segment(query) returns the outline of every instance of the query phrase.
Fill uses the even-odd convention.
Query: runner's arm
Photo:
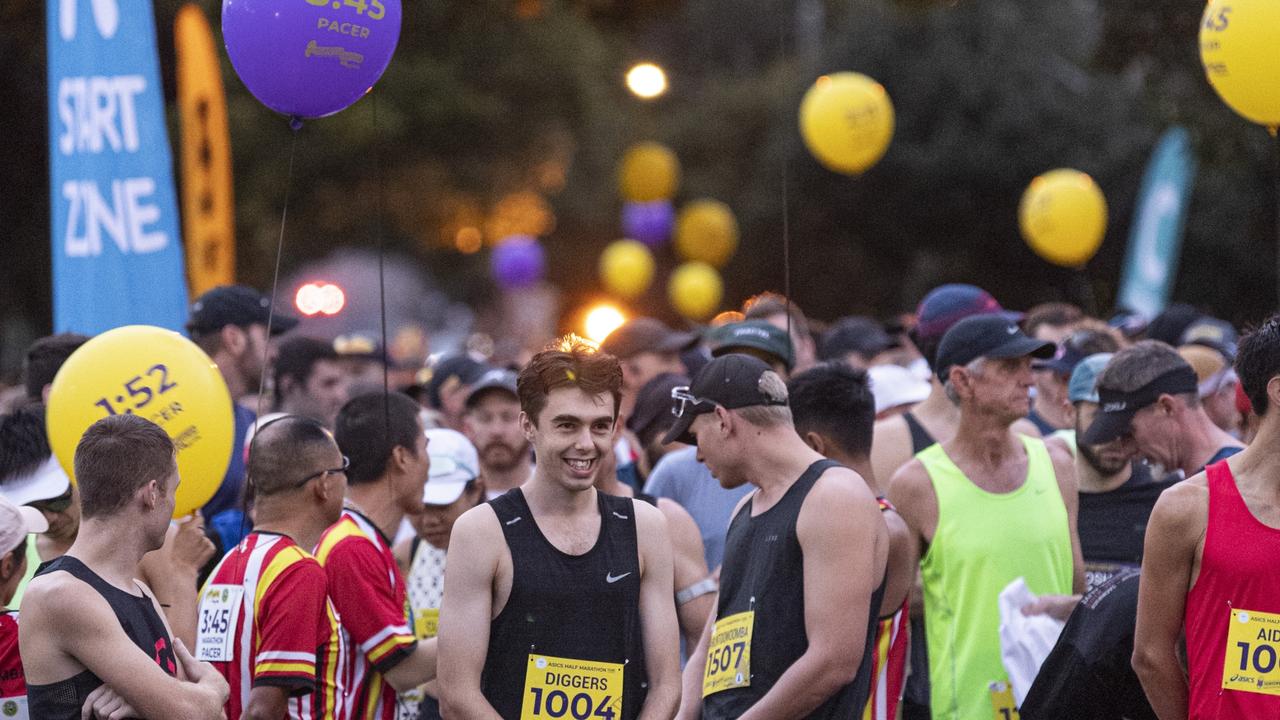
[[[198,604],[197,582],[199,571],[216,551],[215,547],[205,534],[202,516],[198,513],[170,526],[162,547],[143,556],[138,568],[139,578],[149,586],[160,599],[163,615],[171,627],[171,635],[181,639],[191,647],[195,647]]]
[[[1188,683],[1180,664],[1177,649],[1183,626],[1186,596],[1192,584],[1192,572],[1198,545],[1207,524],[1206,489],[1183,482],[1165,491],[1156,502],[1146,530],[1132,665],[1157,716],[1162,720],[1185,720],[1188,715]]]
[[[1079,498],[1078,483],[1074,465],[1075,459],[1068,449],[1056,446],[1052,447],[1046,446],[1052,460],[1059,489],[1067,512],[1072,554],[1072,593],[1078,595],[1084,592],[1085,586],[1084,563],[1078,529],[1078,516]],[[1070,609],[1065,614],[1070,615]]]
[[[884,596],[881,606],[878,610],[878,616],[882,618],[889,617],[902,608],[915,584],[917,573],[917,558],[915,546],[911,539],[911,532],[904,519],[894,510],[883,510],[882,515],[888,531],[889,543],[889,552],[888,567]]]
[[[70,658],[96,675],[144,719],[179,718],[186,720],[213,720],[221,718],[228,691],[227,683],[209,664],[195,661],[180,640],[175,642],[174,651],[180,665],[191,680],[187,682],[167,674],[127,636],[109,605],[77,580],[57,574],[35,579],[27,590],[20,629],[20,646],[28,683],[46,684],[67,678],[64,658]]]
[[[383,673],[386,680],[399,693],[407,692],[436,678],[438,652],[437,637],[423,640],[419,640],[413,652],[403,658]]]
[[[638,717],[642,720],[667,720],[676,714],[680,701],[679,628],[674,601],[674,576],[672,547],[663,513],[645,503],[635,502],[636,529],[641,563],[641,577],[639,603],[640,623],[648,684],[647,695]]]
[[[878,481],[884,482],[893,476],[899,468],[912,459],[910,431],[905,419],[899,414],[875,422],[873,430],[873,440],[870,458],[873,473]]]
[[[919,460],[912,459],[896,471],[889,482],[888,498],[907,527],[907,552],[912,561],[912,584],[909,594],[910,601],[909,614],[912,619],[923,618],[924,610],[923,585],[918,562],[927,551],[929,543],[936,528],[938,510],[936,496],[926,469]]]
[[[674,565],[674,588],[677,593],[709,578],[701,536],[697,526],[687,511],[673,500],[659,497],[658,506],[665,518],[671,541]],[[677,602],[677,611],[681,633],[687,648],[695,647],[701,635],[707,616],[711,613],[713,592],[706,592],[683,603]]]
[[[495,514],[487,504],[467,511],[456,523],[450,537],[450,561],[446,566],[445,590],[440,614],[439,641],[441,659],[439,685],[442,715],[448,718],[502,720],[482,694],[481,681],[489,640],[499,554],[506,546]]]
[[[256,685],[250,689],[249,702],[241,716],[242,720],[279,720],[287,717],[289,693],[287,688],[278,686],[264,685]]]
[[[887,532],[878,505],[868,487],[850,471],[834,468],[823,475],[809,492],[800,511],[796,531],[803,555],[804,587],[804,623],[809,642],[807,649],[778,679],[770,690],[740,717],[744,720],[784,719],[807,716],[855,678],[863,658],[870,616],[878,610],[869,604],[882,579],[888,552]]]
[[[702,696],[702,687],[705,671],[709,643],[716,619],[715,609],[718,603],[718,592],[711,594],[712,612],[708,614],[703,631],[697,643],[688,650],[688,658],[682,674],[682,693],[679,711],[675,720],[699,720],[701,716]]]

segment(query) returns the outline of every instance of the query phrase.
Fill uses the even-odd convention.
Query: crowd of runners
[[[95,422],[75,447],[73,484],[50,449],[44,407],[59,366],[89,338],[65,333],[36,341],[0,416],[0,647],[0,717],[45,720],[105,718],[271,720],[838,718],[865,720],[1259,720],[1280,714],[1280,549],[1280,315],[1243,329],[1178,304],[1150,321],[1128,314],[1104,321],[1057,302],[1013,313],[974,285],[945,285],[928,292],[912,314],[888,322],[856,316],[820,324],[778,294],[762,294],[696,332],[677,331],[652,318],[632,318],[596,346],[569,335],[514,366],[463,351],[433,358],[428,367],[387,369],[378,343],[303,337],[252,288],[217,287],[193,303],[187,333],[215,362],[236,402],[233,458],[221,486],[199,514],[172,520],[179,478],[172,439],[154,423],[129,414]]]

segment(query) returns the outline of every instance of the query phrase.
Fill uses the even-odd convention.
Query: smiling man
[[[539,461],[528,483],[462,515],[453,528],[440,621],[440,685],[444,715],[462,718],[598,717],[618,720],[671,718],[679,699],[679,667],[672,553],[662,513],[651,505],[598,492],[593,485],[611,448],[621,396],[622,372],[617,359],[568,340],[559,347],[536,354],[518,377],[522,427]]]

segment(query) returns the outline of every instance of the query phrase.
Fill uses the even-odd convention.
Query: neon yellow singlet
[[[1001,690],[1008,684],[1000,653],[998,595],[1013,580],[1021,576],[1036,595],[1072,593],[1073,560],[1068,519],[1049,454],[1042,440],[1022,436],[1028,457],[1027,480],[1015,491],[1003,494],[989,493],[972,483],[937,444],[916,454],[929,474],[937,498],[938,522],[933,540],[921,563],[933,720],[1012,720],[1018,716]]]

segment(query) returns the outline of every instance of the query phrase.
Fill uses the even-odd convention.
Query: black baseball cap
[[[192,303],[186,328],[190,336],[195,337],[219,331],[227,325],[247,326],[255,324],[266,325],[271,318],[271,335],[276,336],[292,329],[300,322],[295,316],[279,313],[271,314],[271,300],[252,288],[240,285],[218,286],[205,292]]]
[[[729,323],[708,331],[708,338],[713,358],[733,353],[742,353],[756,355],[760,353],[783,364],[789,372],[794,366],[794,354],[791,340],[786,331],[764,320],[746,320],[739,322]]]
[[[788,404],[786,399],[769,398],[759,386],[765,372],[773,372],[769,365],[755,357],[734,353],[712,359],[688,387],[676,387],[671,392],[672,412],[676,417],[675,425],[664,436],[663,443],[680,442],[692,445],[696,444],[696,438],[688,431],[697,415],[714,411],[716,406],[732,409],[756,406],[784,406]]]
[[[1155,403],[1161,395],[1168,394],[1172,395],[1198,393],[1197,377],[1190,365],[1184,363],[1165,372],[1138,389],[1126,392],[1101,386],[1097,387],[1100,409],[1092,423],[1079,439],[1081,443],[1089,445],[1101,445],[1111,442],[1128,432],[1134,415],[1139,411]]]
[[[938,348],[935,372],[940,381],[945,381],[951,367],[958,365],[965,365],[979,358],[1005,359],[1029,356],[1039,359],[1048,359],[1054,356],[1057,347],[1052,343],[1036,340],[1027,336],[1014,321],[998,314],[985,314],[968,317],[958,322],[949,329],[942,338]]]
[[[482,393],[491,390],[503,390],[518,400],[517,376],[515,372],[505,368],[494,368],[488,370],[472,383],[464,403],[467,408],[474,406]]]
[[[660,321],[647,317],[637,317],[621,325],[607,336],[601,345],[600,350],[621,359],[626,359],[644,352],[679,353],[696,344],[698,337],[692,333],[679,332],[671,329]]]
[[[671,408],[671,391],[677,387],[689,387],[690,377],[673,373],[662,373],[646,383],[638,393],[633,411],[626,419],[626,427],[634,432],[643,444],[648,444],[652,437],[665,428],[663,424],[665,420],[672,419]]]
[[[901,342],[889,335],[884,326],[868,317],[853,316],[841,319],[823,335],[820,350],[820,359],[825,360],[843,359],[848,353],[856,353],[869,361],[883,351],[901,346]]]
[[[432,408],[440,409],[442,402],[440,394],[442,387],[446,385],[470,385],[477,381],[488,370],[489,366],[472,358],[467,353],[453,353],[440,356],[418,373],[418,380],[422,384],[428,403]]]

